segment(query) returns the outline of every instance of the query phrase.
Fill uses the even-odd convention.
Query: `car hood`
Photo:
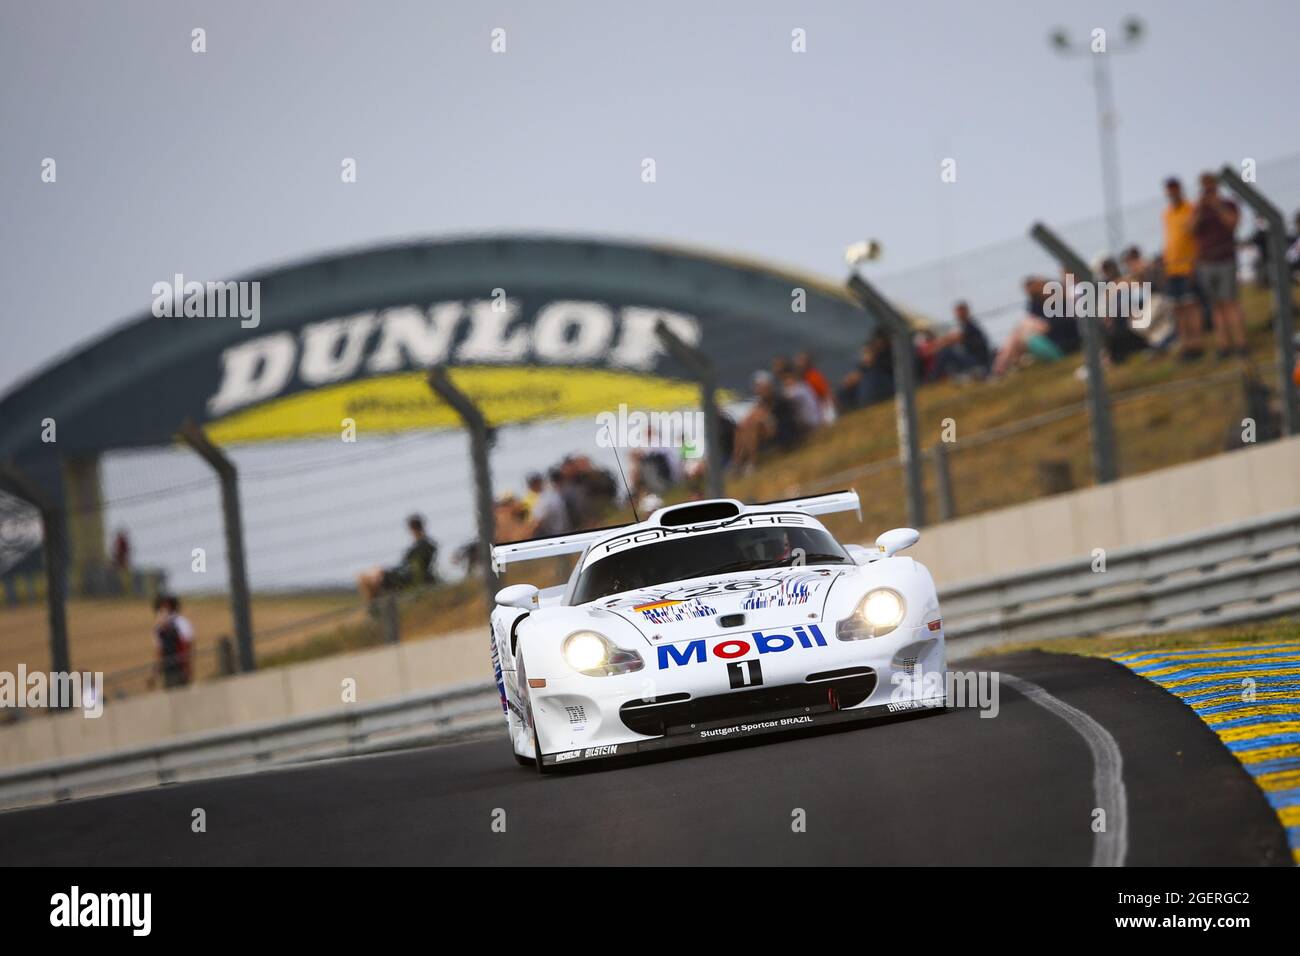
[[[633,625],[652,644],[696,639],[743,627],[750,631],[823,619],[827,602],[835,583],[858,569],[851,566],[764,569],[688,580],[629,592],[591,602],[590,608],[610,612]],[[722,626],[721,616],[743,614],[745,622]]]

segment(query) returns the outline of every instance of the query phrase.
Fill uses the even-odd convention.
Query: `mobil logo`
[[[748,638],[728,637],[714,643],[710,650],[704,639],[693,640],[681,645],[662,645],[657,648],[658,665],[659,669],[705,662],[709,656],[726,661],[742,658],[755,651],[759,654],[781,653],[796,647],[807,648],[827,646],[827,642],[818,625],[812,624],[806,626],[796,625],[787,633],[766,633],[754,630]]]

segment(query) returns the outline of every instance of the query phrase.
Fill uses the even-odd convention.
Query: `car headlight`
[[[580,673],[590,676],[606,676],[636,671],[642,669],[644,662],[638,653],[614,646],[605,636],[593,631],[578,631],[571,634],[564,640],[561,650],[566,663]]]
[[[837,637],[841,640],[858,640],[883,636],[897,628],[906,615],[906,604],[901,594],[891,588],[876,588],[867,593],[852,614],[837,624]]]

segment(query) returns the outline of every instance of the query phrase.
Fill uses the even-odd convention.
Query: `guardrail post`
[[[489,430],[483,415],[473,401],[452,383],[444,366],[435,366],[428,372],[428,381],[432,390],[456,412],[461,419],[469,436],[472,466],[475,485],[479,560],[483,571],[487,610],[492,609],[499,584],[493,565],[491,552],[495,537],[494,501],[489,460]]]
[[[905,477],[908,521],[911,526],[919,529],[926,525],[922,458],[920,446],[916,392],[916,360],[913,347],[911,325],[883,295],[854,271],[847,280],[847,287],[861,305],[885,326],[891,337],[899,454]]]
[[[1101,357],[1101,330],[1096,316],[1078,316],[1077,320],[1084,350],[1087,373],[1087,390],[1094,473],[1097,484],[1113,482],[1117,477],[1114,431],[1106,382]],[[1079,282],[1092,284],[1096,293],[1094,303],[1101,294],[1091,269],[1078,254],[1044,224],[1036,222],[1030,231],[1030,235]]]
[[[66,610],[68,563],[67,543],[64,510],[13,462],[0,463],[0,487],[38,509],[42,523],[47,591],[46,596],[49,626],[51,671],[70,674],[71,667],[67,633]]]
[[[946,442],[940,441],[933,446],[933,457],[938,503],[939,521],[951,521],[956,516],[956,508],[951,480],[950,463],[946,448]]]
[[[238,472],[234,463],[215,445],[208,439],[202,428],[188,419],[180,428],[178,437],[212,467],[220,482],[228,571],[230,582],[232,622],[236,638],[239,668],[243,672],[251,672],[256,667],[251,616],[251,602],[247,576],[241,509],[238,487]]]
[[[1292,284],[1289,264],[1286,259],[1286,225],[1282,212],[1252,185],[1247,183],[1230,166],[1225,165],[1219,175],[1221,181],[1268,222],[1268,234],[1275,306],[1274,332],[1280,366],[1279,375],[1283,409],[1283,424],[1285,435],[1300,435],[1300,398],[1292,379],[1296,362],[1292,300]]]
[[[720,416],[716,399],[716,377],[713,364],[703,352],[690,345],[673,332],[661,317],[655,324],[655,333],[670,355],[685,366],[699,383],[701,391],[701,409],[705,417],[705,434],[707,446],[707,493],[709,498],[721,498],[725,496],[721,442]]]

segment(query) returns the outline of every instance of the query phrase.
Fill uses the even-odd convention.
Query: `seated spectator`
[[[796,354],[794,361],[795,370],[813,391],[820,406],[822,423],[829,424],[834,422],[836,417],[836,409],[834,396],[830,384],[820,370],[815,366],[812,354],[806,350]]]
[[[992,364],[992,352],[987,337],[982,328],[974,318],[967,302],[959,300],[954,307],[954,317],[957,324],[956,328],[937,339],[936,370],[941,377],[963,377],[968,375],[982,378],[988,375]]]
[[[498,496],[494,504],[495,543],[507,543],[527,539],[529,526],[528,511],[513,493],[506,493]],[[477,548],[472,542],[471,547]]]
[[[808,383],[796,371],[791,363],[783,361],[777,376],[783,395],[791,404],[798,427],[805,434],[819,427],[822,423],[822,412],[816,394]]]
[[[774,447],[783,450],[794,446],[802,435],[793,407],[779,389],[771,372],[759,371],[754,374],[753,388],[756,401],[748,413],[737,426],[732,467],[742,473],[752,472],[762,452]]]
[[[1103,338],[1104,357],[1110,364],[1121,364],[1132,355],[1148,348],[1147,340],[1134,331],[1131,324],[1135,313],[1140,314],[1141,302],[1131,299],[1121,301],[1129,304],[1128,315],[1101,315],[1100,322]],[[1097,275],[1100,282],[1111,283],[1121,283],[1127,281],[1115,259],[1107,256],[1098,266]],[[1099,313],[1103,311],[1103,306],[1108,304],[1105,293],[1098,291]]]
[[[936,381],[942,377],[938,370],[937,361],[939,349],[937,337],[933,331],[927,328],[919,331],[916,335],[914,345],[914,350],[916,361],[917,382],[922,383]]]
[[[857,368],[844,377],[839,392],[840,408],[865,407],[893,397],[894,385],[892,344],[888,335],[883,331],[878,331],[862,348]]]
[[[1040,277],[1032,276],[1025,279],[1023,287],[1027,297],[1026,315],[1004,343],[993,364],[993,374],[1000,377],[1016,366],[1027,352],[1044,361],[1057,361],[1064,357],[1064,353],[1049,334],[1054,329],[1046,315],[1047,281]],[[1057,332],[1062,331],[1058,323]]]
[[[436,581],[437,545],[426,535],[422,517],[413,514],[407,520],[407,526],[413,541],[402,557],[401,564],[391,568],[373,568],[362,573],[358,578],[359,589],[366,602],[373,602],[381,593],[400,590]]]
[[[542,537],[563,534],[572,529],[568,507],[565,501],[563,491],[565,480],[562,470],[558,468],[552,468],[548,474],[549,481],[540,494],[531,511],[528,537]]]

